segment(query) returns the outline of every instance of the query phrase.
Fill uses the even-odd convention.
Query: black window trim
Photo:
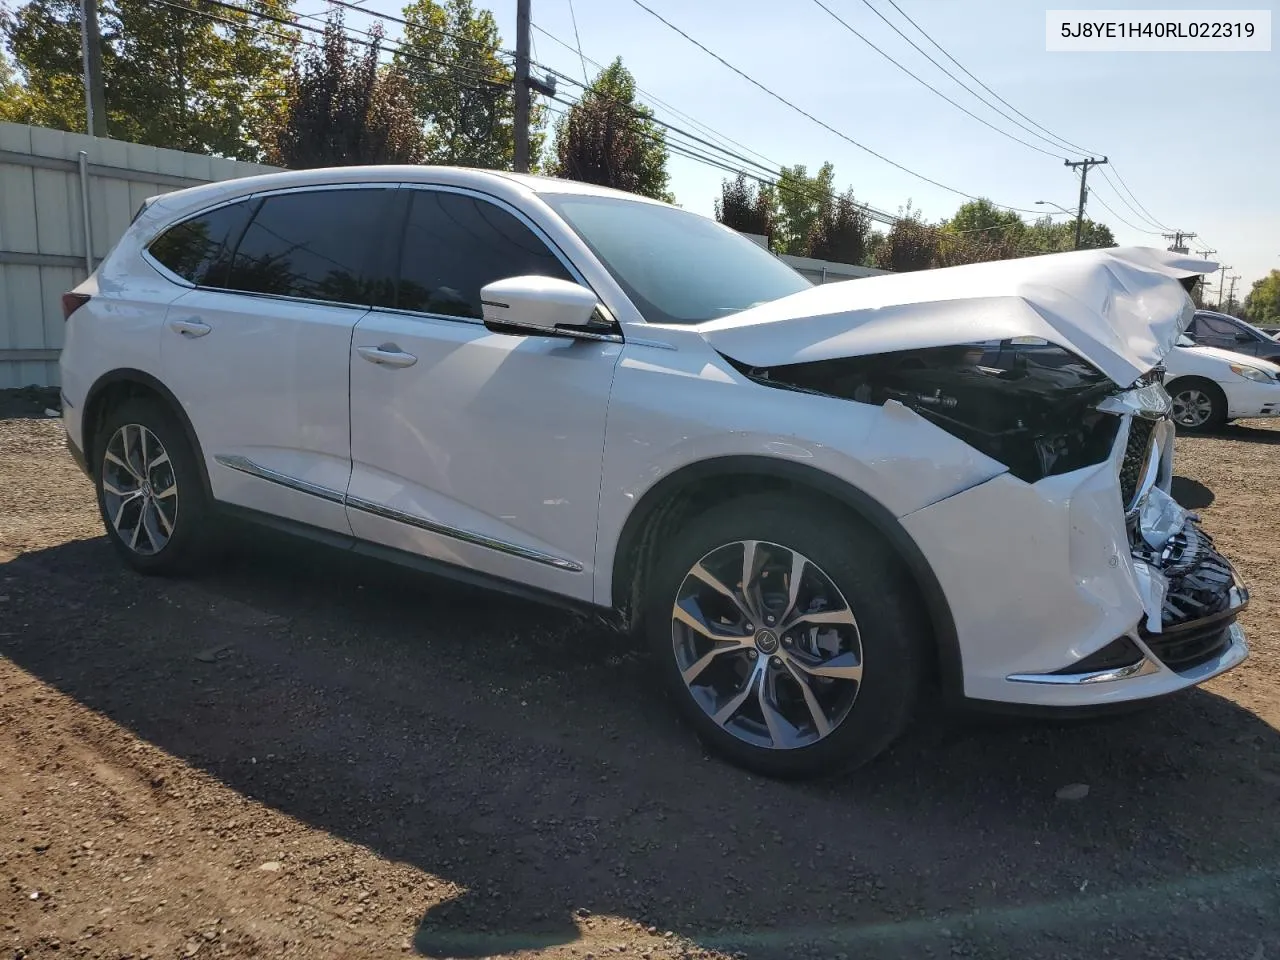
[[[310,184],[258,191],[228,199],[196,211],[159,229],[142,249],[142,258],[167,279],[183,287],[242,296],[289,302],[356,309],[363,311],[374,309],[371,305],[243,290],[203,284],[196,284],[178,275],[158,261],[150,252],[150,246],[161,236],[180,225],[224,207],[243,202],[259,203],[237,237],[232,254],[233,260],[244,235],[261,208],[260,202],[268,197],[296,193],[359,189],[383,189],[393,196],[402,185],[396,181],[362,181],[357,183]],[[369,255],[372,262],[373,251],[369,250]]]
[[[613,326],[615,332],[599,336],[614,342],[623,342],[623,333],[621,325],[608,309],[599,293],[588,281],[583,273],[547,232],[523,211],[501,197],[470,187],[409,181],[399,183],[401,190],[431,191],[457,194],[489,202],[513,216],[543,242],[575,281],[593,293],[599,305],[598,309],[605,320]],[[373,310],[383,313],[415,318],[437,320],[483,326],[484,319],[374,305]],[[404,241],[411,204],[407,200],[401,210],[401,221],[393,231],[396,238],[392,247],[388,252],[394,259],[396,288],[398,293]]]

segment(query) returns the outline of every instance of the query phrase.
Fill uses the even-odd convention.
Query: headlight
[[[1230,368],[1232,372],[1248,380],[1261,383],[1268,383],[1275,382],[1275,378],[1268,372],[1262,369],[1250,366],[1237,364],[1231,364]]]

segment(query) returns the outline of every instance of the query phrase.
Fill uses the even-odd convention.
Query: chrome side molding
[[[222,466],[304,493],[338,504],[344,503],[345,493],[337,490],[296,478],[259,464],[243,456],[218,454],[213,458]]]
[[[230,469],[359,511],[421,529],[456,540],[571,572],[583,572],[582,564],[523,546],[416,516],[376,502],[350,496],[340,491],[293,477],[257,463],[244,456],[217,454],[214,458],[217,463]]]

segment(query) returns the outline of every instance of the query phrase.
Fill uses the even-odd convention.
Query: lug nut
[[[748,655],[750,660],[756,660],[758,656],[758,652],[755,648],[748,650]]]
[[[791,647],[793,643],[792,637],[788,636],[784,636],[782,639],[782,643],[784,647]]]
[[[767,615],[765,619],[767,625],[773,625],[775,622],[775,617],[771,615]]]
[[[772,665],[776,667],[780,667],[782,665],[782,661],[780,657],[774,656],[771,660]]]
[[[754,632],[754,625],[750,623],[745,623],[745,631],[750,632]]]

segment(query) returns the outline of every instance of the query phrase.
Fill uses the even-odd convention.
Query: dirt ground
[[[89,485],[64,452],[60,425],[31,401],[0,422],[0,958],[383,957],[405,956],[686,957],[1280,958],[1280,646],[1276,498],[1280,421],[1233,426],[1220,437],[1179,439],[1177,492],[1236,561],[1255,595],[1244,620],[1254,653],[1238,671],[1125,719],[1064,724],[933,716],[873,766],[839,781],[800,785],[761,781],[706,757],[657,695],[645,659],[610,634],[570,616],[274,537],[252,539],[224,568],[197,581],[150,580],[125,571],[102,536]],[[1083,800],[1055,796],[1067,784],[1087,784]]]

